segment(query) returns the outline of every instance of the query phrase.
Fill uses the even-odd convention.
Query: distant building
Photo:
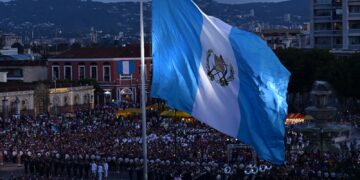
[[[291,20],[291,14],[287,13],[288,14],[284,14],[284,21],[286,22],[290,22]]]
[[[310,33],[311,47],[316,48],[321,48],[339,50],[349,51],[360,50],[360,0],[310,0],[310,12],[311,28]]]
[[[5,71],[1,71],[0,69],[0,82],[7,82],[7,72]]]
[[[301,29],[264,29],[266,30],[262,30],[260,34],[263,39],[267,42],[268,46],[272,48],[273,49],[281,48],[285,49],[290,48],[308,48],[309,44],[309,36],[307,35],[305,30]]]
[[[42,61],[36,60],[37,61],[19,60],[7,60],[5,61],[0,61],[0,71],[5,72],[7,72],[7,81],[28,82],[33,82],[47,80],[48,78],[48,72],[47,63],[46,61]]]
[[[2,49],[0,49],[0,55],[3,56],[8,56],[17,55],[18,53],[18,49],[16,48],[12,48],[8,46],[6,47],[5,47]]]
[[[249,15],[250,17],[254,17],[255,15],[255,10],[253,9],[251,9]]]
[[[10,47],[14,44],[17,43],[22,44],[22,38],[19,36],[12,34],[4,34],[0,36],[0,45],[6,47]]]
[[[77,86],[79,87],[65,86],[56,87],[53,85],[49,85],[38,83],[39,84],[29,83],[10,82],[6,83],[0,83],[0,106],[1,116],[6,118],[11,116],[26,115],[38,115],[44,113],[50,113],[54,115],[58,113],[63,113],[72,112],[79,109],[90,109],[94,107],[94,88],[91,86]]]
[[[140,84],[141,86],[140,67],[141,63],[140,58],[140,47],[137,45],[130,45],[119,48],[82,48],[69,50],[57,56],[48,59],[48,67],[49,79],[54,80],[70,80],[93,79],[97,81],[104,92],[103,94],[96,94],[96,103],[103,103],[119,102],[135,104],[140,101]],[[151,78],[151,72],[152,64],[151,59],[150,46],[147,46],[146,63],[147,91],[149,91],[149,86]]]

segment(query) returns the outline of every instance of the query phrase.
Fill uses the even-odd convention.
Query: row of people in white
[[[97,177],[98,180],[102,180],[104,174],[104,178],[108,178],[108,174],[109,166],[107,162],[102,163],[102,164],[100,163],[96,164],[96,162],[92,162],[91,167],[91,171],[94,178]]]

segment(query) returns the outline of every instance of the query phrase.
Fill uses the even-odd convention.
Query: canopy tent
[[[304,118],[305,121],[310,120],[314,120],[314,118],[310,115],[306,115]]]
[[[68,118],[73,118],[77,116],[73,113],[66,113],[64,116]]]
[[[191,115],[187,114],[189,113],[179,111],[171,110],[167,110],[165,111],[160,114],[161,116],[174,117],[180,117],[187,118],[191,118]]]
[[[304,122],[305,120],[305,115],[304,115],[300,113],[292,113],[288,114],[288,115],[286,119],[286,123],[287,125],[291,124],[295,124]]]
[[[159,104],[157,103],[150,105],[146,107],[147,110],[154,111],[158,111],[159,109]]]
[[[141,114],[141,109],[139,108],[131,108],[124,110],[124,111],[134,114]]]
[[[121,110],[117,112],[116,115],[118,118],[120,116],[127,117],[131,115],[131,113],[124,110]]]

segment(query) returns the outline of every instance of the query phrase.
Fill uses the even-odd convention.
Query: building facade
[[[73,80],[92,79],[97,81],[103,91],[102,94],[96,94],[95,100],[97,104],[120,103],[128,103],[135,104],[139,102],[140,98],[140,90],[141,80],[140,71],[141,63],[139,46],[134,45],[120,48],[109,48],[105,49],[97,48],[87,48],[73,49],[63,53],[55,57],[48,59],[48,67],[49,79],[54,80],[62,80],[60,81]],[[147,79],[146,87],[148,92],[151,77],[151,69],[152,67],[150,53],[146,53],[146,81]]]
[[[274,49],[283,48],[281,49],[294,48],[309,48],[310,43],[309,40],[307,31],[304,29],[266,29],[261,31],[260,35],[267,43],[270,48]]]
[[[26,84],[22,83],[17,85],[13,83],[3,83],[0,85],[18,87],[13,89],[0,88],[0,101],[1,99],[0,108],[1,114],[3,118],[10,117],[16,115],[38,115],[44,113],[49,113],[54,114],[72,112],[79,109],[90,109],[94,108],[94,88],[91,86],[65,87],[56,88],[41,83],[36,85],[32,84]]]
[[[7,81],[28,82],[43,81],[48,79],[48,72],[47,63],[46,61],[38,60],[33,61],[25,60],[10,60],[8,61],[0,61],[0,71],[8,73],[7,74]]]
[[[21,37],[14,34],[4,34],[0,36],[0,45],[6,47],[10,47],[14,44],[17,43],[22,44],[22,39]]]
[[[310,39],[311,47],[315,48],[334,49],[348,50],[352,51],[356,50],[360,50],[360,0],[310,0],[310,14],[311,26]]]

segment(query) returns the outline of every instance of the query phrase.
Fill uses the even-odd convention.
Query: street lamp
[[[53,99],[54,105],[55,116],[56,116],[58,115],[57,110],[57,105],[58,101],[57,103],[57,98],[54,97],[58,97],[56,95],[57,91],[57,87],[56,80],[57,82],[57,77],[55,77],[54,82],[55,87],[54,91],[54,95]]]
[[[8,114],[7,101],[8,101],[4,95],[4,97],[2,101],[2,106],[3,114],[3,118],[4,120],[8,118]]]

